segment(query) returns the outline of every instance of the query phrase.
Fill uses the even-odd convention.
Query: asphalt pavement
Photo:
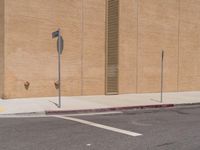
[[[59,116],[28,116],[20,117],[0,118],[0,150],[200,150],[200,106],[196,106],[178,107],[170,108],[135,110],[127,110],[127,111],[103,114],[81,114],[69,117],[65,115]],[[141,135],[135,136],[129,135],[126,133],[137,133]]]

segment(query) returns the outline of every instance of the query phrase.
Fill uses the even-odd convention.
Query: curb
[[[191,106],[200,105],[200,102],[196,102],[198,103],[187,103],[179,104],[175,104],[173,105],[178,107],[179,106]]]
[[[42,112],[34,112],[20,113],[14,113],[4,114],[0,114],[0,116],[28,116],[39,115],[37,116],[42,115],[46,115],[45,111],[40,111]]]
[[[37,112],[17,113],[4,114],[0,114],[0,117],[13,116],[31,116],[36,115],[34,116],[44,115],[48,115],[65,114],[73,114],[90,113],[106,112],[111,111],[118,111],[134,109],[140,109],[157,108],[164,108],[177,107],[181,107],[194,106],[199,105],[200,107],[200,102],[196,102],[198,103],[191,103],[173,104],[162,104],[150,105],[132,106],[116,107],[104,108],[88,109],[70,110],[49,110]]]
[[[127,110],[130,109],[140,109],[155,108],[164,108],[173,107],[176,105],[172,104],[159,104],[157,105],[150,105],[136,106],[132,106],[118,107],[102,108],[92,109],[88,109],[72,110],[49,110],[45,111],[46,115],[64,114],[73,114],[88,113],[100,112],[113,111]]]

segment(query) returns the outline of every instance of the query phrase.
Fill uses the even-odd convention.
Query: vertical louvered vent
[[[118,94],[118,41],[119,23],[119,0],[107,0],[107,4],[106,25],[106,48],[106,94],[110,95],[113,94]]]

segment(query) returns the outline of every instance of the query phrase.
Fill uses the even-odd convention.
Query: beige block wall
[[[138,30],[137,25],[137,16],[138,18],[137,11],[137,0],[121,0],[119,4],[120,8],[119,17],[119,23],[120,21],[119,28],[119,93],[135,93],[137,85],[136,86],[137,76],[136,74],[137,70],[137,37],[138,39],[137,34]]]
[[[178,65],[177,67],[178,61],[178,24],[179,4],[179,0],[139,0],[138,3],[138,70],[137,74],[138,78],[137,83],[138,87],[137,88],[139,93],[144,92],[159,92],[160,88],[160,80],[161,52],[162,48],[165,52],[164,71],[164,91],[177,91],[177,71]]]
[[[82,83],[82,94],[85,95],[101,95],[105,94],[105,41],[105,1],[103,0],[83,0],[83,36],[83,43],[82,68],[83,72]]]
[[[198,0],[181,0],[180,7],[180,40],[179,42],[180,48],[179,75],[179,90],[182,91],[187,91],[200,90],[200,58],[200,7],[200,1]]]
[[[55,88],[54,83],[57,79],[57,60],[56,39],[52,39],[51,33],[59,28],[60,26],[65,43],[62,58],[62,64],[61,68],[62,72],[62,95],[83,95],[104,94],[104,90],[105,54],[105,1],[99,0],[67,0],[63,1],[51,0],[16,0],[7,0],[5,4],[6,15],[5,22],[6,29],[5,54],[6,57],[5,62],[5,98],[26,97],[51,96],[57,96],[57,91]],[[30,82],[30,86],[28,90],[25,89],[24,84],[26,81]]]
[[[56,96],[57,92],[53,84],[57,79],[57,61],[56,40],[51,38],[51,33],[59,27],[62,29],[62,34],[65,41],[65,45],[62,57],[62,95],[81,95],[81,29],[82,0],[71,0],[59,1],[59,3],[55,0],[6,0],[5,7],[6,16],[5,21],[6,30],[5,43],[5,83],[5,98],[22,97],[52,96]],[[30,81],[30,87],[27,91],[24,87],[24,81]]]
[[[161,50],[164,50],[165,54],[164,61],[164,91],[192,91],[200,89],[200,45],[200,0],[125,0],[127,1],[120,0],[120,26],[119,33],[120,37],[119,58],[120,62],[119,67],[119,85],[120,93],[129,93],[160,92],[161,54]]]
[[[4,0],[0,0],[0,98],[4,97],[3,96],[3,82],[4,78],[3,80],[4,76]]]
[[[63,1],[51,0],[5,0],[5,41],[2,42],[4,38],[0,34],[0,46],[1,48],[4,42],[5,52],[0,48],[1,58],[5,55],[5,68],[1,67],[0,71],[5,73],[4,86],[4,98],[27,97],[50,96],[57,96],[57,91],[54,86],[54,83],[57,79],[57,62],[56,39],[52,39],[51,33],[59,27],[62,29],[62,34],[65,41],[65,45],[62,57],[62,95],[98,95],[105,94],[105,10],[106,0],[67,0]],[[165,50],[164,73],[164,91],[179,91],[200,90],[200,77],[199,58],[200,54],[199,50],[200,24],[200,1],[196,0],[120,0],[119,37],[119,94],[130,93],[159,92],[160,88],[160,70],[161,50]],[[24,81],[30,81],[30,86],[27,91],[24,87]],[[0,73],[0,84],[3,80],[3,73]],[[3,67],[3,59],[2,58],[0,63]],[[2,21],[0,19],[0,26],[3,26]],[[0,94],[3,90],[1,85]],[[4,1],[0,0],[0,4]],[[0,11],[1,16],[3,11]]]

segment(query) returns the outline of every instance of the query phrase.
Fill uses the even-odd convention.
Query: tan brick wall
[[[164,67],[164,91],[183,91],[200,90],[200,46],[200,1],[196,0],[125,0],[127,1],[120,0],[120,46],[120,50],[119,80],[119,85],[120,93],[139,92],[137,93],[150,92],[160,92],[161,50],[165,50]]]
[[[81,95],[104,94],[104,90],[105,52],[105,1],[99,0],[67,0],[63,1],[51,0],[6,0],[6,20],[5,24],[7,33],[5,37],[6,41],[5,62],[6,66],[5,71],[5,98],[22,97],[53,96],[57,96],[57,91],[55,90],[54,83],[57,79],[57,61],[56,40],[51,39],[51,32],[56,30],[59,26],[62,30],[62,34],[65,41],[65,45],[62,57],[62,95]],[[24,82],[30,82],[30,87],[27,91],[24,87]],[[41,6],[41,4],[46,4]]]
[[[65,45],[62,57],[62,95],[81,95],[81,28],[82,0],[66,0],[62,1],[52,0],[6,0],[6,21],[5,19],[6,32],[5,65],[6,65],[5,72],[5,98],[20,97],[52,96],[57,94],[53,83],[57,80],[57,61],[56,40],[51,38],[51,33],[59,27],[62,29],[62,34],[65,41]],[[30,81],[30,86],[29,90],[24,89],[24,81]]]
[[[120,21],[119,28],[119,93],[135,93],[136,91],[136,85],[137,57],[137,29],[137,0],[121,0],[119,4],[120,8],[119,17],[119,23]]]
[[[162,48],[165,52],[164,71],[164,91],[177,91],[177,81],[178,47],[178,24],[179,4],[179,0],[140,0],[138,6],[138,92],[159,92],[160,88],[160,80],[161,52]]]
[[[0,35],[0,47],[1,59],[3,54],[2,43],[4,43],[5,49],[5,72],[2,66],[0,71],[5,73],[5,77],[4,94],[5,98],[48,96],[57,96],[57,91],[53,85],[57,78],[57,61],[56,40],[51,38],[51,33],[59,27],[62,29],[62,34],[65,41],[65,45],[62,57],[62,95],[90,95],[105,94],[105,11],[106,0],[65,0],[61,1],[55,0],[5,0],[5,41],[1,42],[4,36]],[[199,66],[200,48],[200,0],[120,0],[119,25],[119,94],[130,93],[159,92],[160,88],[160,70],[161,50],[165,50],[164,73],[164,91],[177,91],[200,90],[200,70]],[[24,82],[30,81],[30,86],[27,91],[24,87]],[[0,83],[3,81],[3,73],[0,73]],[[1,60],[0,65],[3,65],[3,58]],[[4,25],[0,19],[0,26]],[[0,9],[0,16],[3,9]],[[0,0],[0,4],[4,1]],[[1,85],[0,95],[2,91]]]
[[[4,97],[3,96],[2,93],[3,95],[3,80],[4,74],[3,76],[4,70],[4,0],[0,0],[0,98]]]
[[[179,64],[180,62],[179,73],[179,90],[182,91],[200,90],[200,1],[198,0],[181,0],[180,11],[180,50],[179,54],[180,58]]]
[[[83,69],[83,76],[82,80],[83,84],[82,94],[85,95],[91,95],[95,94],[97,95],[101,95],[105,94],[105,41],[105,1],[103,0],[83,0],[83,53],[82,57],[83,61],[82,63]]]

